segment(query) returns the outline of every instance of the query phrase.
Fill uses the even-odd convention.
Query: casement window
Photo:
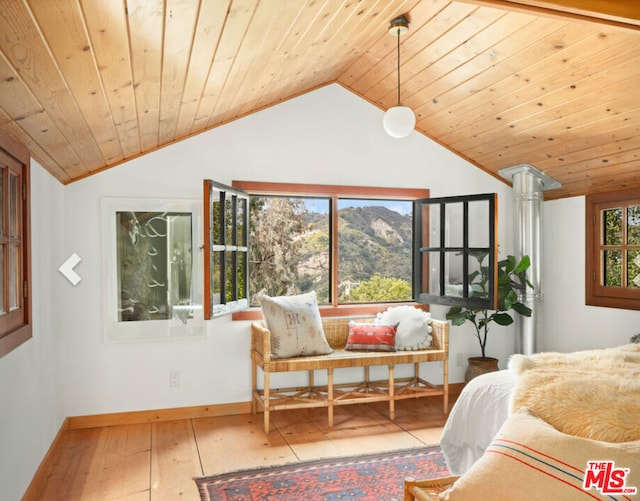
[[[480,194],[420,200],[416,213],[416,262],[414,267],[416,271],[416,300],[421,303],[446,305],[485,309],[496,309],[497,296],[494,292],[497,278],[497,240],[496,236],[497,218],[497,194]]]
[[[0,310],[0,358],[32,337],[31,326],[30,242],[29,209],[29,155],[26,149],[3,134],[0,138]]]
[[[209,249],[205,249],[205,302],[205,319],[235,311],[234,319],[258,318],[260,314],[256,308],[240,313],[249,306],[258,306],[257,295],[261,292],[271,296],[297,294],[315,290],[323,316],[341,315],[374,314],[394,304],[420,302],[435,303],[433,295],[450,295],[451,304],[478,299],[455,289],[438,287],[434,290],[429,270],[436,248],[428,245],[433,216],[441,209],[448,230],[459,209],[465,211],[467,237],[456,238],[457,245],[452,245],[451,236],[437,238],[448,244],[441,249],[447,269],[446,280],[452,279],[453,268],[469,259],[453,257],[455,253],[468,252],[463,245],[478,232],[486,231],[485,239],[475,248],[487,249],[492,238],[485,226],[470,224],[477,217],[494,213],[471,202],[472,211],[457,196],[451,209],[444,209],[445,199],[427,209],[420,203],[429,204],[429,190],[249,182],[236,180],[231,188],[207,179],[205,183],[205,240],[209,239]],[[443,221],[437,216],[438,226]]]
[[[609,193],[594,194],[586,197],[586,278],[586,304],[590,305],[638,310],[640,306],[640,189]]]
[[[249,197],[246,193],[213,181],[204,180],[204,224],[205,228],[204,253],[205,294],[204,303],[204,318],[207,319],[245,309],[249,306],[248,299],[248,211]]]

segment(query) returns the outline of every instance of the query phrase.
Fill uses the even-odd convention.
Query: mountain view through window
[[[337,275],[332,274],[331,265],[333,258],[331,254],[331,198],[316,198],[271,196],[252,196],[250,204],[250,260],[249,295],[253,304],[257,305],[256,294],[265,293],[271,296],[297,294],[315,290],[320,304],[329,304],[331,300],[331,280],[337,276],[337,291],[339,304],[356,303],[406,301],[412,299],[412,266],[413,206],[411,201],[340,198],[337,203],[337,236],[338,242]]]

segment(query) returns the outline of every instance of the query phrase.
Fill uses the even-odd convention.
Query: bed
[[[514,410],[526,408],[564,432],[589,438],[604,439],[620,442],[640,439],[640,418],[632,418],[640,415],[640,344],[630,344],[613,348],[567,353],[541,353],[533,356],[513,355],[508,369],[482,375],[475,378],[466,385],[452,409],[444,428],[441,444],[450,471],[456,475],[462,475],[481,457],[498,431]],[[613,429],[621,429],[621,433],[613,434]],[[594,384],[586,384],[590,379]]]
[[[443,430],[441,445],[449,470],[456,475],[462,475],[476,460],[480,458],[508,416],[511,397],[517,378],[513,371],[507,369],[480,375],[473,379],[464,387],[451,411]]]
[[[454,405],[444,429],[441,446],[453,476],[438,480],[444,488],[431,495],[430,481],[414,481],[405,483],[405,499],[436,499],[446,501],[508,501],[519,499],[528,501],[601,499],[612,500],[629,500],[640,492],[640,344],[630,344],[612,348],[566,353],[541,353],[529,356],[515,355],[509,360],[509,369],[479,376],[469,382]]]

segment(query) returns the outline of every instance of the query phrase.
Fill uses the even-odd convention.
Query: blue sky
[[[339,209],[350,207],[382,206],[399,213],[403,215],[412,214],[412,202],[392,200],[391,201],[383,200],[342,199],[339,202]],[[313,212],[324,213],[328,212],[329,203],[327,199],[304,199],[305,203],[309,211]]]

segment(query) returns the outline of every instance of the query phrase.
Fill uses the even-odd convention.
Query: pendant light
[[[395,138],[402,138],[408,136],[415,127],[416,120],[414,112],[409,107],[401,105],[400,92],[400,36],[408,32],[409,24],[405,16],[399,16],[391,21],[388,31],[390,35],[397,36],[397,92],[398,104],[388,109],[385,114],[383,120],[383,125],[386,132],[391,136]]]

